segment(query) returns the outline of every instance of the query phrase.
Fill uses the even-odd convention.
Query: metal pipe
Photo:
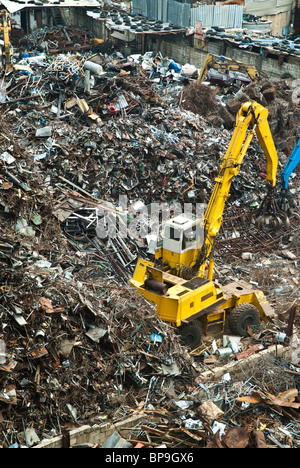
[[[166,295],[168,290],[168,286],[165,284],[155,280],[151,279],[147,279],[145,282],[145,288],[151,291],[156,292],[162,295]]]

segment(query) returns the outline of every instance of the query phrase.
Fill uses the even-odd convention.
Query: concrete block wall
[[[289,73],[296,79],[300,79],[300,57],[289,57],[287,62],[280,63],[280,62],[277,58],[269,57],[263,58],[263,56],[251,52],[229,47],[227,49],[227,56],[242,61],[246,63],[251,63],[256,65],[260,69],[266,73],[272,78],[273,77],[279,78],[285,73]]]
[[[141,419],[150,419],[150,416],[140,412],[139,414],[120,422],[113,424],[108,422],[98,425],[96,424],[92,426],[86,425],[80,427],[72,430],[70,430],[70,446],[74,446],[88,443],[97,444],[101,447],[108,438],[116,431],[125,439],[129,436],[130,430],[136,426]],[[50,440],[46,440],[32,448],[63,448],[63,436],[58,436]]]
[[[290,56],[286,57],[287,61],[280,62],[277,57],[275,58],[269,56],[265,58],[260,54],[233,47],[227,44],[223,41],[217,41],[208,43],[208,51],[196,49],[182,42],[162,38],[154,41],[148,39],[148,50],[152,50],[155,52],[161,52],[164,56],[168,57],[181,64],[189,63],[194,65],[198,68],[201,68],[203,64],[208,52],[227,56],[246,63],[255,64],[258,68],[267,73],[270,77],[279,78],[285,73],[290,73],[296,79],[300,79],[300,57]]]
[[[197,49],[190,45],[185,42],[183,37],[179,38],[173,40],[166,36],[161,36],[153,37],[149,36],[147,43],[147,49],[156,53],[161,52],[163,56],[167,57],[183,65],[186,63],[192,64],[198,68],[200,68],[203,66],[207,53]]]

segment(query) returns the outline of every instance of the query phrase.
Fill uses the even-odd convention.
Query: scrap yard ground
[[[3,75],[0,90],[0,319],[0,444],[4,447],[72,446],[134,448],[235,448],[300,448],[300,409],[299,232],[299,167],[294,171],[289,184],[291,207],[289,213],[290,225],[273,232],[256,230],[248,215],[261,204],[265,194],[266,165],[257,138],[253,139],[240,172],[233,183],[215,253],[216,261],[215,278],[222,285],[243,279],[261,289],[274,309],[275,318],[247,337],[236,339],[228,332],[205,336],[200,347],[192,351],[182,343],[175,329],[156,315],[154,306],[129,286],[137,258],[147,258],[149,246],[132,232],[140,204],[208,203],[220,161],[231,140],[237,112],[243,102],[254,100],[269,109],[269,123],[279,157],[277,193],[279,197],[281,172],[299,139],[299,100],[295,98],[295,79],[269,77],[258,83],[250,83],[232,94],[198,82],[194,64],[179,64],[180,72],[169,74],[169,70],[152,74],[154,54],[144,53],[128,56],[118,51],[96,49],[87,31],[55,26],[14,46],[14,70]],[[126,236],[117,235],[103,240],[97,229],[103,207],[113,214],[117,226],[126,228]],[[43,50],[46,44],[63,42],[66,32],[78,51],[53,53]],[[147,208],[137,220],[141,225],[148,226]],[[126,197],[128,209],[122,210],[119,197]],[[80,50],[77,43],[83,39],[87,50]],[[168,62],[177,57],[160,57]]]

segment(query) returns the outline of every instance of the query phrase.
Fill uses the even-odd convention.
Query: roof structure
[[[100,2],[96,0],[16,0],[12,1],[8,0],[1,0],[1,4],[10,12],[8,13],[14,13],[23,9],[28,8],[33,8],[66,7],[73,7],[92,8],[96,8],[101,6]]]

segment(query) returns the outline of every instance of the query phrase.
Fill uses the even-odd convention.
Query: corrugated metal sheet
[[[213,24],[214,12],[215,5],[204,5],[204,9],[206,6],[206,20],[207,24]]]
[[[155,1],[151,0],[147,0],[147,17],[151,19],[158,19],[158,0]]]
[[[143,14],[141,15],[147,16],[147,0],[133,0],[132,6],[134,15],[135,14]]]
[[[241,5],[200,5],[199,7],[191,9],[191,26],[195,26],[196,22],[201,22],[204,27],[209,27],[236,28],[242,28],[243,6]]]
[[[163,0],[158,0],[157,7],[157,16],[158,14],[157,18],[158,20],[163,21]]]
[[[162,7],[162,21],[167,22],[168,20],[168,0],[163,0]]]
[[[223,13],[222,8],[221,6],[215,6],[213,13],[213,25],[218,26],[222,26],[223,23],[221,22],[223,21],[222,18]]]
[[[203,4],[196,8],[191,8],[190,3],[186,3],[173,0],[133,0],[133,13],[139,13],[149,18],[163,21],[173,23],[180,26],[188,28],[190,24],[194,27],[197,21],[201,22],[204,27],[211,27],[216,26],[226,28],[242,28],[243,5],[207,5]],[[282,2],[286,2],[290,0],[276,0]]]
[[[235,17],[233,25],[229,27],[236,27],[235,25],[237,24],[242,25],[243,17],[243,10],[242,8],[238,8],[239,6],[240,5],[235,5],[236,9],[235,10]],[[237,27],[241,27],[243,26],[239,26]]]
[[[188,28],[189,27],[190,19],[190,12],[191,8],[190,4],[185,3],[181,3],[173,0],[168,0],[168,15],[167,13],[168,22],[184,27]]]
[[[132,5],[133,9],[133,13],[137,14],[141,14],[149,18],[159,20],[166,22],[170,22],[183,27],[189,27],[190,21],[190,15],[191,7],[190,3],[186,3],[180,2],[173,0],[133,0]]]

